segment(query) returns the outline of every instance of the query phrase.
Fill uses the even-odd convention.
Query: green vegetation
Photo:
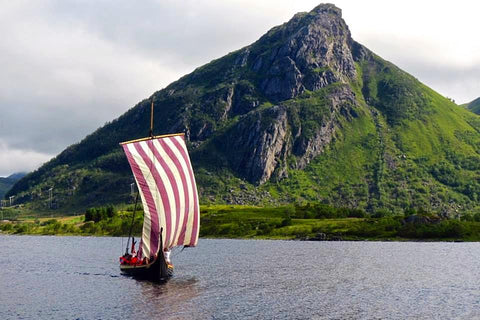
[[[115,210],[113,206],[109,206],[105,207],[95,208],[90,208],[86,210],[85,217],[85,222],[93,221],[94,222],[98,222],[102,220],[106,220],[109,218],[113,218],[116,214]]]
[[[0,230],[5,233],[14,234],[53,235],[85,235],[108,236],[123,236],[128,235],[131,226],[132,220],[133,207],[128,207],[121,211],[116,209],[112,206],[87,209],[85,215],[74,216],[55,218],[17,218],[16,220],[0,222]],[[141,211],[136,213],[132,229],[134,234],[140,234],[142,229],[143,221],[143,215]]]
[[[3,199],[5,195],[12,186],[14,185],[15,181],[13,181],[7,178],[4,178],[0,177],[0,199]]]
[[[475,113],[480,115],[480,98],[477,98],[471,102],[464,105],[462,105],[471,111]]]
[[[201,225],[200,236],[214,238],[296,239],[305,240],[449,240],[480,241],[480,211],[466,215],[462,220],[442,219],[437,215],[428,213],[422,209],[416,210],[410,209],[404,214],[398,215],[382,210],[369,214],[362,210],[346,208],[336,208],[322,203],[307,203],[309,204],[275,207],[230,206],[220,205],[201,207]],[[131,207],[121,212],[110,206],[88,209],[86,215],[67,217],[55,219],[51,218],[29,219],[0,223],[0,231],[9,234],[64,235],[128,236],[132,219]],[[137,212],[134,220],[133,233],[137,236],[141,234],[143,219],[142,212]]]
[[[243,206],[208,206],[202,208],[201,221],[202,225],[200,233],[202,237],[287,239],[347,240],[455,240],[480,241],[480,211],[468,221],[441,219],[436,215],[427,213],[421,209],[417,211],[410,209],[406,214],[417,219],[408,218],[404,215],[396,215],[381,210],[371,215],[358,209],[336,208],[323,204],[307,204],[302,205],[266,208]]]
[[[0,199],[3,199],[5,195],[18,180],[25,176],[25,173],[16,173],[6,177],[0,177]]]

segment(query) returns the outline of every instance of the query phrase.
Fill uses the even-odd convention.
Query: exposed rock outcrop
[[[284,164],[289,150],[288,146],[289,140],[287,109],[281,106],[275,106],[268,109],[251,113],[239,122],[228,134],[227,142],[229,142],[225,147],[231,160],[232,166],[235,170],[239,172],[249,180],[254,182],[263,183],[269,179],[277,168],[281,167],[279,177],[283,176],[285,172]]]
[[[310,119],[318,123],[312,136],[306,134],[302,124],[295,125],[293,118],[295,114],[301,113],[302,104],[290,101],[289,103],[277,105],[270,108],[255,111],[248,114],[229,130],[223,138],[228,143],[223,145],[224,152],[229,156],[233,169],[250,181],[261,184],[272,178],[279,179],[286,177],[288,170],[287,157],[293,156],[293,168],[302,169],[314,158],[322,152],[326,146],[331,142],[340,123],[340,119],[349,120],[356,115],[354,109],[356,102],[354,94],[348,86],[340,86],[330,92],[326,97],[324,105],[317,107],[325,110],[322,117]],[[295,127],[296,134],[293,133]]]
[[[331,142],[336,130],[339,126],[339,117],[343,117],[348,120],[349,120],[357,116],[354,108],[356,104],[355,96],[348,86],[342,86],[331,93],[328,97],[328,102],[327,106],[330,112],[328,117],[322,119],[321,124],[313,136],[309,138],[303,136],[296,139],[293,146],[293,154],[297,156],[296,169],[304,169],[312,159],[323,152],[324,148]]]
[[[252,70],[261,75],[260,89],[270,100],[279,101],[293,98],[307,90],[314,91],[336,82],[346,83],[356,77],[356,73],[352,51],[353,42],[348,27],[341,16],[341,10],[330,4],[322,4],[308,13],[299,13],[285,25],[273,29],[252,46],[250,57],[253,61]],[[263,48],[268,46],[269,50],[259,51],[257,47]]]

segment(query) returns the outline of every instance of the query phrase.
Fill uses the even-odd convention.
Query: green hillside
[[[16,182],[10,179],[1,177],[0,180],[0,197],[3,199],[5,195],[14,184]]]
[[[6,177],[0,177],[0,199],[3,199],[5,195],[12,187],[16,182],[26,175],[25,173],[16,173]]]
[[[339,9],[331,5],[320,5],[308,13],[298,13],[288,22],[272,29],[253,44],[203,66],[142,101],[120,117],[91,134],[78,144],[69,147],[55,158],[17,183],[8,193],[36,211],[52,208],[59,211],[82,210],[87,207],[130,201],[130,184],[134,180],[118,142],[148,136],[150,98],[155,102],[156,134],[185,132],[193,163],[202,203],[257,204],[279,204],[310,201],[375,211],[381,210],[401,212],[410,208],[420,208],[446,215],[455,215],[479,209],[480,185],[480,117],[456,105],[395,66],[379,57],[352,39]],[[49,202],[47,190],[53,186],[53,204]]]
[[[464,106],[471,111],[477,114],[480,114],[480,98],[477,98],[471,102],[464,105],[462,106]]]

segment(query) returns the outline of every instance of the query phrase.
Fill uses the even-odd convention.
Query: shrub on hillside
[[[91,208],[87,209],[85,213],[85,221],[91,221],[98,222],[102,220],[105,220],[109,218],[113,218],[117,213],[113,206],[110,205],[106,207]]]
[[[301,219],[326,219],[343,218],[350,217],[363,218],[367,216],[367,215],[363,210],[355,208],[341,207],[337,208],[326,204],[318,203],[310,203],[303,205],[295,205],[295,210],[291,217]]]

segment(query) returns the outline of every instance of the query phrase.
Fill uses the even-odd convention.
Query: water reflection
[[[201,291],[198,285],[198,280],[194,277],[181,277],[175,276],[165,283],[154,283],[147,281],[141,281],[132,279],[132,281],[137,281],[140,288],[140,293],[133,304],[134,309],[143,316],[146,312],[154,318],[169,319],[187,319],[192,312],[191,308],[185,307],[192,304],[192,300],[198,297]],[[188,313],[184,310],[189,310]]]

